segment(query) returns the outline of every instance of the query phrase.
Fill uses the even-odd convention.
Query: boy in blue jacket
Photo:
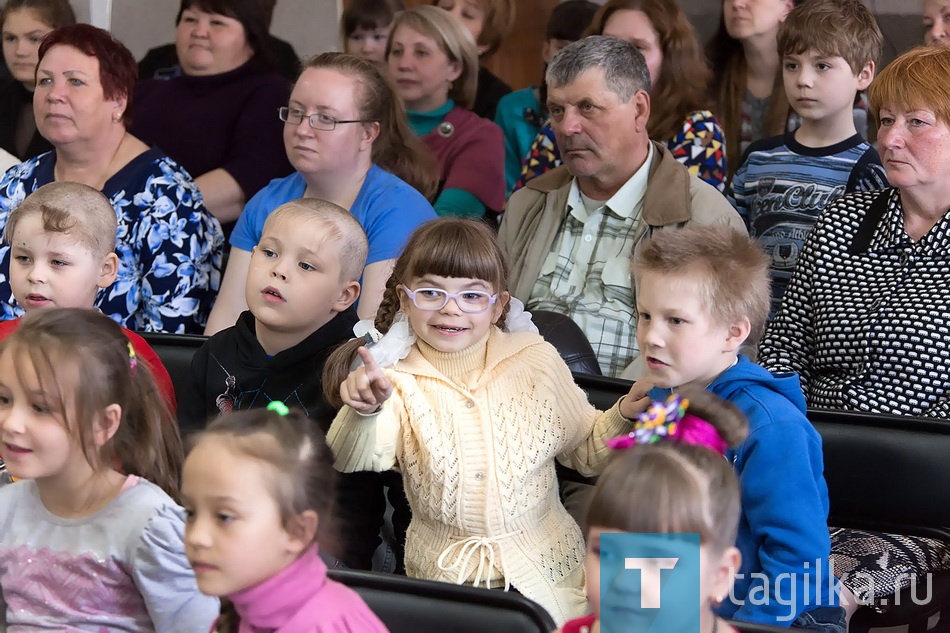
[[[737,620],[822,631],[845,631],[845,612],[839,605],[830,563],[830,540],[827,524],[829,501],[823,474],[822,440],[806,416],[806,403],[796,374],[773,375],[739,352],[741,346],[757,342],[764,329],[770,301],[769,262],[761,247],[745,234],[725,226],[704,226],[657,232],[638,247],[634,262],[638,313],[637,338],[647,371],[643,379],[653,399],[665,399],[669,392],[685,385],[698,385],[735,404],[749,419],[748,439],[728,454],[740,479],[742,507],[737,543],[743,559],[731,594],[722,598],[718,615]]]

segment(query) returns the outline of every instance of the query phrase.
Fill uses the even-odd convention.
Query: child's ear
[[[360,284],[356,281],[350,281],[344,285],[338,297],[331,308],[335,312],[341,312],[349,308],[358,298],[360,294]]]
[[[492,307],[492,323],[496,324],[501,317],[504,307],[510,302],[510,293],[506,291],[498,294],[496,301]]]
[[[728,328],[725,351],[732,352],[738,350],[748,337],[751,331],[751,324],[749,318],[744,316],[741,319],[731,324]]]
[[[319,524],[319,516],[314,510],[306,510],[292,520],[286,529],[288,537],[287,547],[294,555],[298,555],[308,548],[314,542]]]
[[[858,80],[857,87],[858,91],[863,91],[867,89],[873,80],[875,73],[875,63],[872,61],[868,61],[856,76]]]
[[[400,309],[404,314],[408,314],[411,303],[411,301],[406,293],[403,289],[405,287],[403,284],[399,284],[396,286],[397,290],[397,294],[399,302]]]
[[[104,409],[102,413],[96,421],[93,430],[93,441],[96,448],[100,448],[104,445],[114,436],[118,429],[121,422],[122,412],[122,407],[118,404],[110,404]]]
[[[734,583],[735,575],[739,571],[741,563],[741,553],[736,547],[730,546],[722,553],[719,559],[713,562],[713,580],[711,586],[712,595],[708,597],[717,602],[721,602],[728,598]]]
[[[108,288],[114,283],[117,277],[118,267],[119,262],[116,253],[111,252],[104,258],[97,283],[98,288]]]

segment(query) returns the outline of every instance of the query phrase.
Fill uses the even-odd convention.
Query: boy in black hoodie
[[[358,319],[354,305],[360,291],[359,281],[368,251],[367,238],[358,221],[348,211],[331,203],[311,198],[294,200],[277,208],[266,220],[260,242],[252,251],[245,291],[249,310],[242,313],[234,326],[216,333],[196,353],[192,362],[189,389],[180,400],[178,414],[183,433],[202,428],[208,419],[223,413],[267,406],[273,400],[302,410],[326,432],[336,412],[322,397],[322,367],[334,347],[351,338]],[[338,509],[343,525],[343,560],[348,566],[368,569],[376,546],[385,503],[382,496],[382,482],[378,473],[353,473],[339,477]]]

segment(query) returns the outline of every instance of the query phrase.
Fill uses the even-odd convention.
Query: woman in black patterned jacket
[[[773,372],[799,372],[808,404],[812,407],[950,419],[950,214],[950,48],[920,47],[907,52],[882,71],[870,88],[871,110],[879,118],[878,146],[891,188],[843,196],[827,207],[807,240],[779,312],[764,335],[758,362]],[[860,598],[883,598],[897,588],[898,574],[950,568],[950,549],[942,542],[842,530],[832,537],[837,572],[864,572],[875,580],[873,589],[862,580],[843,582]],[[898,557],[897,551],[917,554]]]

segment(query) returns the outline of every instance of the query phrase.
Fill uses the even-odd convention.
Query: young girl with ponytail
[[[207,631],[218,612],[218,600],[200,594],[183,546],[184,512],[177,502],[183,456],[178,427],[146,364],[141,361],[119,325],[96,310],[70,308],[51,308],[28,313],[20,327],[0,344],[0,439],[7,470],[19,480],[0,489],[0,630],[49,630],[150,632]]]

